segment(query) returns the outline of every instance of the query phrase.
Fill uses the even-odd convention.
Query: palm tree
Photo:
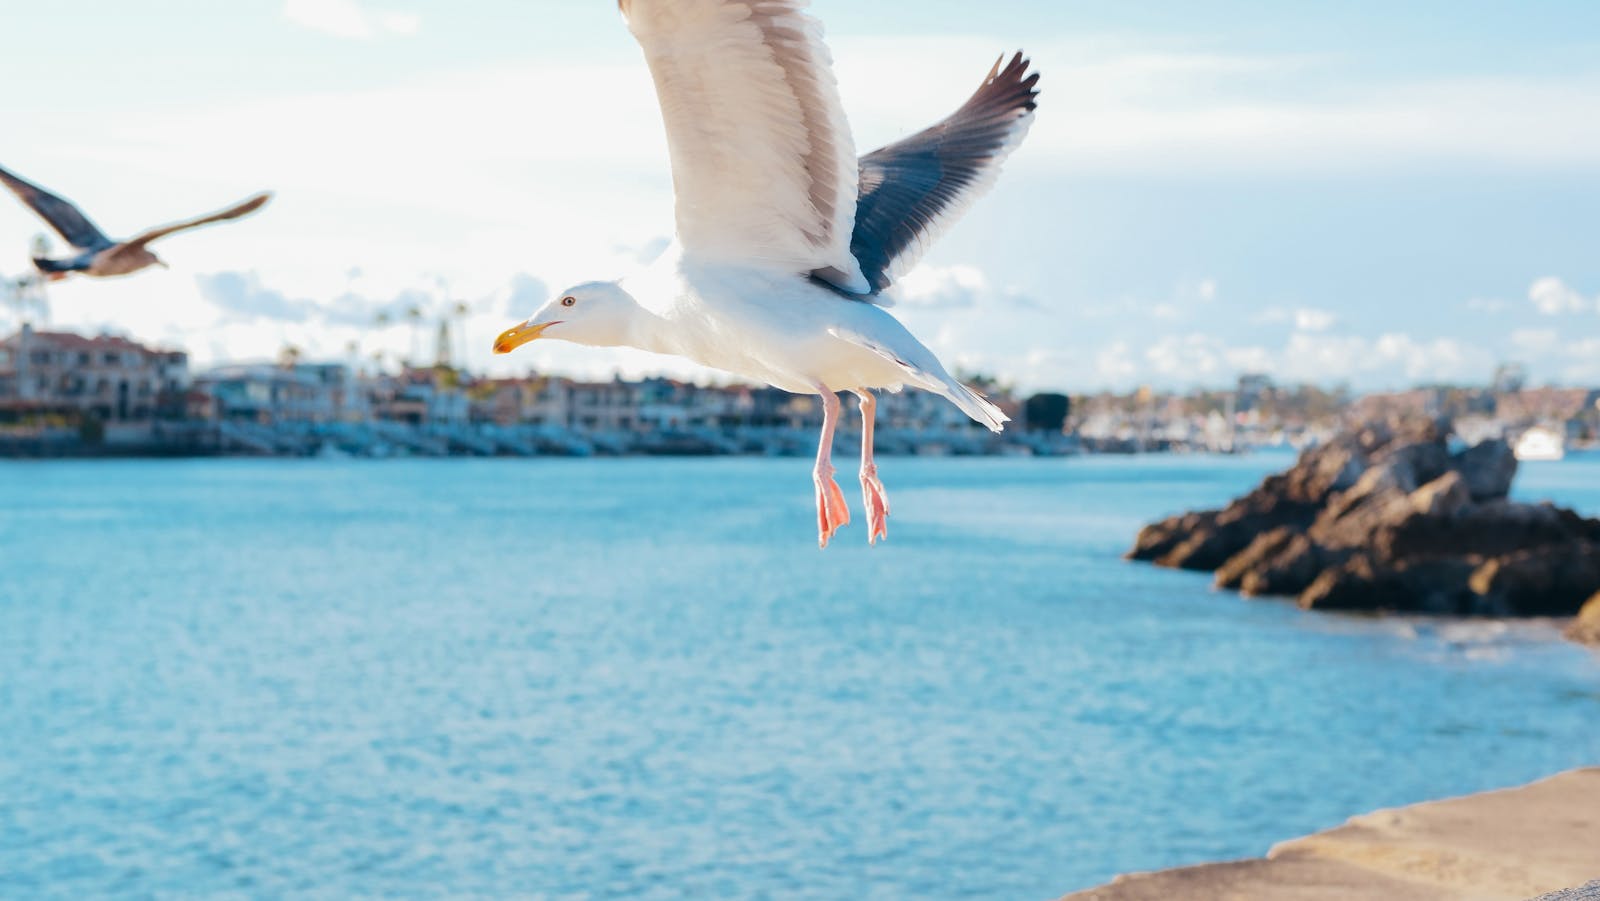
[[[278,359],[279,366],[287,370],[292,370],[299,363],[303,356],[303,350],[292,343],[286,343],[279,352]]]
[[[423,317],[423,311],[420,305],[413,303],[406,310],[406,316],[410,323],[410,342],[408,366],[413,364],[419,355],[418,347],[419,337],[418,330]]]
[[[466,323],[471,314],[471,306],[465,301],[457,301],[452,308],[452,313],[456,321],[456,331],[458,340],[462,343],[461,353],[457,358],[458,367],[465,367],[469,350],[467,342]]]

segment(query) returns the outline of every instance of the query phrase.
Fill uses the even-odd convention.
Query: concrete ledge
[[[1065,901],[1150,901],[1171,899],[1231,901],[1348,901],[1352,899],[1392,899],[1396,901],[1517,901],[1578,886],[1600,877],[1600,767],[1570,771],[1521,787],[1379,811],[1353,818],[1342,826],[1275,846],[1264,859],[1212,864],[1122,876],[1107,885],[1066,896]],[[1588,898],[1584,888],[1559,898]]]

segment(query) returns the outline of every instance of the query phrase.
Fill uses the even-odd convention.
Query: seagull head
[[[132,271],[152,266],[156,266],[165,269],[170,269],[169,265],[146,247],[138,246],[130,246],[123,253],[131,256],[130,262],[134,264]]]
[[[593,346],[617,346],[629,344],[628,337],[634,316],[640,309],[636,299],[616,282],[588,282],[567,289],[557,294],[529,319],[503,332],[494,343],[495,354],[506,354],[531,341],[545,337]]]

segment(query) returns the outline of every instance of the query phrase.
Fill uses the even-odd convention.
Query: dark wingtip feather
[[[953,115],[921,132],[866,155],[861,160],[856,223],[850,247],[876,293],[889,286],[895,261],[912,245],[921,240],[978,185],[981,189],[985,173],[1009,152],[1009,144],[1037,105],[1039,75],[1020,49],[1009,58],[1001,54],[976,91]]]
[[[1037,107],[1039,73],[1032,69],[1032,61],[1020,49],[1013,54],[1008,64],[1003,53],[976,93],[969,101],[966,108],[992,107],[997,111],[1008,105],[1031,112]]]

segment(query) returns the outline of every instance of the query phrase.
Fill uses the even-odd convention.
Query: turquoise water
[[[1332,617],[1211,592],[1207,577],[1125,564],[1118,558],[1143,520],[1235,495],[1285,459],[884,460],[894,510],[889,544],[868,550],[858,521],[825,553],[815,549],[807,460],[204,461],[13,463],[0,466],[0,897],[193,895],[895,898],[1050,898],[1125,871],[1250,854],[1372,808],[1510,784],[1600,759],[1600,657],[1554,640],[1551,627]],[[1530,467],[1519,490],[1600,512],[1600,460]]]

